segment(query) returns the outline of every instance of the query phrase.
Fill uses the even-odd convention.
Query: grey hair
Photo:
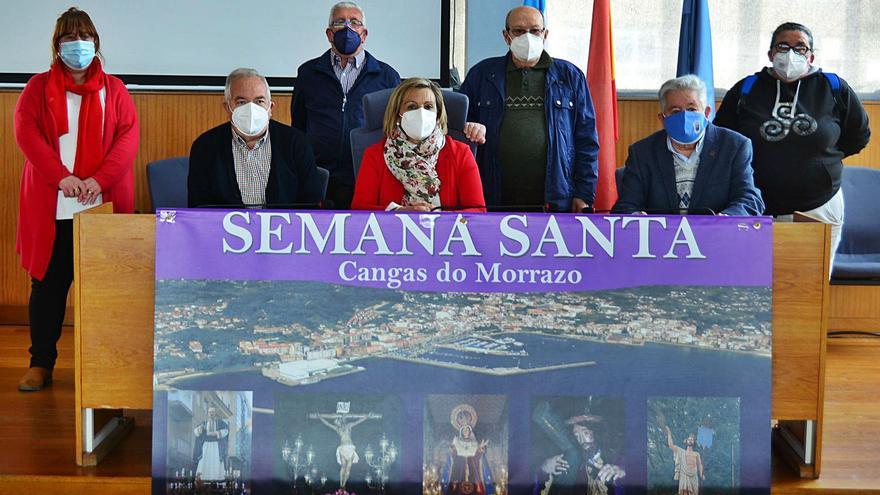
[[[224,97],[226,101],[229,101],[231,96],[231,88],[233,83],[238,79],[254,77],[260,78],[264,84],[266,88],[267,97],[271,100],[271,91],[267,79],[256,70],[251,68],[237,68],[228,75],[226,79],[224,91]]]
[[[693,74],[689,74],[665,81],[658,92],[660,108],[661,112],[665,110],[667,94],[672,91],[691,91],[695,93],[699,102],[701,103],[701,110],[707,106],[707,91],[705,83],[697,76]]]
[[[356,9],[360,12],[362,19],[364,25],[366,26],[366,21],[365,14],[363,10],[357,3],[350,1],[342,1],[337,3],[331,7],[329,16],[328,25],[332,25],[335,18],[335,12],[340,9],[347,8],[352,8]]]

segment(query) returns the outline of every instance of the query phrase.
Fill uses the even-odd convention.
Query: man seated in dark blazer
[[[239,68],[230,73],[226,80],[224,106],[231,120],[207,131],[195,140],[190,151],[188,185],[188,203],[190,207],[209,206],[247,206],[292,207],[296,205],[315,205],[322,201],[312,148],[304,134],[297,130],[271,119],[273,104],[266,79],[253,69]]]
[[[728,215],[762,215],[764,208],[762,197],[753,180],[752,147],[749,139],[733,131],[712,125],[707,119],[711,109],[706,103],[706,89],[704,83],[695,75],[686,75],[668,81],[662,85],[659,94],[661,113],[657,115],[665,128],[630,146],[617,203],[613,207],[613,212],[628,213],[710,213]]]

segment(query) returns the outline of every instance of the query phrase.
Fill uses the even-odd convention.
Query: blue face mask
[[[350,55],[356,52],[361,44],[361,39],[359,34],[348,26],[335,32],[333,36],[334,46],[339,53],[343,55]]]
[[[84,69],[90,65],[95,56],[95,45],[93,41],[78,40],[60,43],[59,56],[65,64],[71,69],[80,70]]]
[[[708,122],[704,114],[698,111],[681,111],[663,118],[664,127],[670,138],[681,144],[691,144],[697,142],[703,135]]]

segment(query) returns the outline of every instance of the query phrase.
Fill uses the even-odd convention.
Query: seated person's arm
[[[742,141],[734,156],[734,161],[731,166],[730,189],[730,196],[728,206],[721,213],[725,215],[733,215],[746,216],[763,215],[764,205],[760,192],[754,184],[752,164],[752,142],[746,139]]]
[[[458,206],[462,211],[477,212],[486,212],[485,202],[479,170],[473,155],[468,147],[460,158],[461,163],[457,164],[456,170],[459,172],[458,183]]]
[[[383,173],[386,167],[380,147],[378,154],[370,152],[370,147],[364,154],[355,184],[354,192],[351,207],[354,210],[385,210],[388,205],[379,204],[380,198],[380,190]]]
[[[212,204],[210,181],[211,181],[210,166],[211,153],[207,149],[202,139],[196,139],[192,145],[189,158],[189,168],[187,181],[188,201],[188,206],[191,208],[209,204]]]

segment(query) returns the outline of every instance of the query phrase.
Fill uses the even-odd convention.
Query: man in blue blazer
[[[397,71],[365,50],[368,33],[364,11],[356,3],[345,1],[334,4],[330,10],[329,23],[324,32],[331,48],[320,56],[304,63],[299,67],[291,101],[291,126],[306,134],[314,150],[317,165],[331,171],[326,197],[335,209],[349,209],[353,194],[355,179],[350,140],[350,130],[364,126],[363,95],[396,86],[401,82]]]
[[[662,85],[659,94],[661,113],[657,116],[665,128],[630,146],[618,199],[612,211],[624,213],[707,213],[729,215],[762,215],[764,204],[759,190],[755,187],[753,178],[751,141],[740,134],[711,124],[707,119],[711,109],[706,103],[706,89],[704,83],[695,75],[686,75],[668,81]]]
[[[311,145],[305,135],[297,130],[271,119],[273,104],[266,79],[253,69],[242,68],[234,70],[226,79],[224,105],[230,121],[207,131],[195,140],[190,151],[188,184],[188,203],[189,207],[212,206],[250,206],[263,205],[280,207],[298,205],[316,205],[323,200]]]

